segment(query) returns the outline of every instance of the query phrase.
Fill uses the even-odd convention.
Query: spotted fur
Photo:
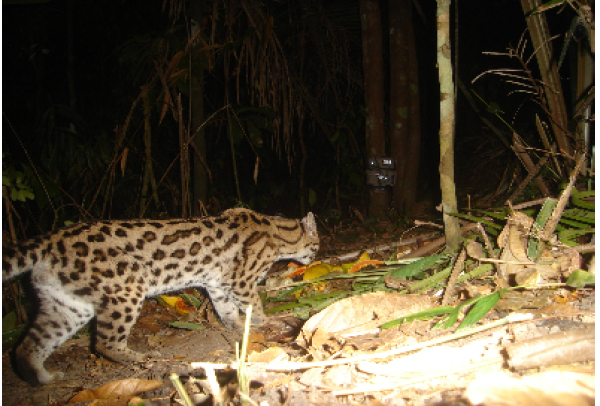
[[[32,271],[31,280],[40,301],[39,312],[28,333],[16,351],[16,365],[23,378],[33,385],[46,384],[63,376],[60,372],[50,373],[42,365],[52,352],[96,316],[96,349],[113,360],[123,363],[142,361],[145,356],[127,348],[128,335],[137,318],[145,297],[192,287],[203,287],[209,295],[216,311],[227,328],[243,329],[239,311],[244,311],[250,303],[253,307],[253,322],[259,324],[266,320],[256,288],[274,262],[281,259],[294,259],[306,264],[313,259],[320,246],[314,216],[310,212],[302,221],[262,215],[246,209],[229,209],[219,216],[179,220],[98,221],[79,224],[20,244],[3,250],[3,282],[27,271]]]

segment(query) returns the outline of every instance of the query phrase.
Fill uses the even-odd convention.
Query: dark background
[[[43,3],[3,4],[3,169],[18,171],[35,196],[33,200],[13,202],[24,230],[35,233],[88,217],[136,217],[143,163],[142,122],[139,112],[133,117],[125,172],[118,171],[109,205],[92,202],[101,188],[114,152],[115,129],[123,124],[142,85],[148,81],[152,72],[151,55],[144,49],[131,46],[153,38],[173,36],[186,31],[173,29],[181,20],[173,22],[161,1],[136,0],[94,1],[72,1],[73,79],[76,107],[71,109],[67,74],[68,0],[53,0]],[[259,153],[263,163],[257,184],[251,179],[256,157],[247,143],[239,142],[236,152],[241,188],[242,202],[259,211],[300,216],[299,194],[313,194],[310,209],[325,216],[334,206],[332,173],[344,173],[340,194],[345,217],[350,207],[365,211],[367,195],[364,180],[365,157],[362,151],[347,151],[339,165],[329,142],[321,136],[317,125],[303,127],[308,155],[305,190],[299,190],[298,177],[299,155],[288,156],[274,151],[268,130]],[[492,75],[487,75],[472,85],[471,80],[488,69],[519,66],[507,57],[483,55],[484,51],[503,52],[511,45],[515,47],[526,27],[519,1],[495,1],[464,1],[459,3],[458,34],[458,75],[467,87],[472,87],[489,102],[497,103],[507,120],[524,135],[535,132],[533,116],[538,107],[521,95],[508,95],[512,88]],[[419,67],[422,133],[418,200],[439,204],[438,164],[439,94],[436,61],[435,1],[420,1],[421,11],[412,10]],[[496,188],[501,179],[503,170],[514,157],[485,126],[459,92],[456,123],[456,173],[460,200],[468,193]],[[148,217],[176,217],[180,215],[178,162],[168,171],[178,152],[177,127],[168,113],[163,123],[154,122],[152,143],[156,179],[164,178],[159,194],[160,204],[152,204],[144,214]],[[208,193],[222,210],[237,203],[228,137],[221,124],[207,127],[208,164],[213,174]],[[354,66],[361,68],[359,2],[343,1],[347,4],[346,25]],[[223,106],[223,79],[216,68],[206,79],[205,109],[208,115]],[[352,100],[353,130],[358,146],[364,148],[364,98],[358,91]],[[552,34],[565,34],[575,13],[568,7],[559,14],[557,8],[547,13]],[[276,2],[265,2],[265,8],[273,7],[276,25],[294,24],[294,7]],[[565,86],[569,85],[569,66],[567,62],[561,70]],[[69,133],[70,122],[76,123],[76,133]],[[563,39],[554,42],[555,51],[560,49]],[[45,189],[39,184],[39,176],[45,179]]]

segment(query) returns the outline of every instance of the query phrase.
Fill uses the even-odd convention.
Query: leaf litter
[[[465,246],[463,255],[439,253],[439,240],[423,244],[433,236],[397,239],[370,247],[364,247],[349,254],[331,255],[302,269],[294,266],[269,279],[265,291],[266,306],[274,325],[259,330],[265,334],[247,335],[248,358],[235,363],[231,348],[241,337],[228,338],[201,357],[190,351],[204,343],[213,329],[225,337],[209,307],[195,292],[161,299],[161,305],[154,303],[147,323],[166,317],[178,333],[158,341],[164,330],[153,327],[152,342],[160,347],[164,357],[152,359],[139,370],[106,369],[101,362],[96,378],[120,370],[123,378],[81,392],[98,404],[107,393],[118,398],[106,402],[123,402],[125,397],[151,404],[186,404],[168,382],[173,370],[177,371],[195,403],[219,399],[227,404],[238,404],[242,399],[266,405],[323,404],[432,404],[444,400],[509,399],[512,392],[520,399],[538,395],[535,380],[547,377],[534,368],[556,368],[578,399],[591,393],[585,384],[593,374],[594,322],[593,300],[594,268],[583,269],[581,246],[560,242],[559,233],[568,238],[586,233],[547,232],[546,223],[560,229],[559,221],[553,220],[559,201],[541,218],[515,210],[497,233],[499,220],[495,216],[479,223],[465,226]],[[235,372],[243,365],[250,386],[246,395],[241,395]],[[568,212],[570,221],[586,219],[586,208]],[[116,388],[134,388],[138,383],[139,389],[119,393]],[[300,327],[288,320],[306,319]],[[488,237],[489,233],[499,236],[495,242]],[[443,295],[447,304],[436,304]],[[411,250],[421,255],[411,259]],[[201,363],[189,362],[195,355]],[[192,331],[208,327],[207,331]]]

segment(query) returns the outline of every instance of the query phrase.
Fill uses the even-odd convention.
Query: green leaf
[[[296,317],[303,320],[307,320],[310,316],[310,308],[308,307],[298,308],[294,313],[294,317]]]
[[[506,289],[502,289],[491,294],[480,298],[470,310],[465,317],[457,330],[458,331],[463,330],[472,326],[484,317],[496,304],[502,296],[506,291]]]
[[[300,297],[298,300],[299,303],[311,306],[316,310],[320,310],[328,305],[348,296],[349,296],[350,292],[336,292],[332,293],[317,294],[313,296],[307,297]],[[327,303],[327,305],[323,307],[323,303]]]
[[[498,212],[487,210],[475,209],[471,209],[471,211],[477,212],[482,214],[488,217],[490,217],[503,221],[505,220],[509,213],[508,209],[498,209]]]
[[[469,272],[462,275],[457,279],[457,283],[460,283],[466,280],[472,279],[481,275],[494,269],[494,265],[487,263],[489,264],[484,264],[479,266],[475,268]]]
[[[450,215],[460,218],[475,222],[478,222],[493,228],[500,230],[502,230],[503,226],[494,223],[486,219],[485,218],[472,216],[459,213],[450,213]]]
[[[14,310],[5,315],[2,320],[3,327],[2,332],[2,345],[8,347],[9,347],[15,344],[25,330],[27,325],[24,324],[17,327],[16,325],[17,319],[16,311]]]
[[[445,316],[438,321],[432,329],[432,330],[436,330],[445,329],[452,327],[456,322],[460,313],[460,309],[461,308],[457,307],[450,312]]]
[[[283,311],[295,309],[306,308],[308,309],[309,307],[307,304],[295,302],[291,303],[288,303],[278,306],[272,308],[266,309],[263,311],[267,314]]]
[[[595,285],[595,274],[584,270],[579,269],[574,271],[569,277],[566,283],[569,286],[577,288],[582,288],[588,285]]]
[[[486,110],[490,113],[493,114],[502,114],[504,113],[501,109],[499,105],[495,102],[490,102]]]
[[[559,240],[563,243],[570,246],[575,246],[579,244],[574,240],[579,237],[587,234],[591,234],[595,232],[595,228],[589,228],[591,229],[581,230],[571,229],[558,232],[558,236]]]
[[[438,307],[411,314],[401,318],[384,323],[381,327],[382,330],[386,329],[412,321],[417,320],[428,320],[433,318],[450,312],[454,310],[454,307],[450,306],[441,306]]]
[[[167,324],[170,326],[176,328],[195,331],[193,330],[204,330],[207,328],[197,323],[185,322],[178,321],[174,321]]]
[[[410,287],[411,292],[421,293],[433,288],[444,280],[448,278],[451,272],[452,268],[447,266],[446,268],[434,274],[429,277],[418,282],[413,283]]]
[[[594,212],[587,212],[591,216],[590,217],[579,215],[572,215],[566,212],[564,213],[563,213],[561,217],[562,222],[565,218],[571,220],[584,223],[591,224],[595,224]]]
[[[589,224],[582,223],[575,221],[563,218],[561,218],[560,221],[563,225],[565,225],[577,228],[582,229],[588,228]]]
[[[558,201],[557,199],[547,198],[544,203],[538,215],[535,220],[535,225],[537,230],[543,230],[555,207]],[[545,246],[544,243],[534,236],[531,237],[529,241],[527,249],[527,255],[533,262],[538,260]]]
[[[595,196],[595,190],[583,191],[577,191],[574,187],[571,193],[571,203],[576,206],[586,209],[593,210],[595,209],[595,204],[594,202],[583,200],[586,198]]]
[[[401,279],[409,277],[414,276],[419,273],[434,266],[439,260],[445,257],[445,255],[438,254],[426,257],[414,262],[407,265],[398,270],[391,273],[391,276],[395,278]]]
[[[195,296],[183,293],[179,296],[183,299],[189,304],[195,307],[196,308],[198,308],[204,303],[197,298]]]
[[[13,310],[5,315],[2,320],[2,332],[7,331],[14,330],[16,327],[17,315],[15,310]]]
[[[274,301],[279,301],[284,299],[294,293],[303,289],[304,289],[305,286],[303,285],[301,286],[296,286],[290,289],[282,291],[276,298]]]
[[[334,303],[341,299],[342,299],[348,296],[348,294],[347,293],[343,293],[331,298],[321,301],[321,303],[314,305],[312,310],[316,312],[319,312]]]
[[[8,331],[3,331],[2,334],[2,345],[8,347],[9,347],[15,344],[26,330],[27,326],[24,324],[12,330]]]
[[[24,189],[20,192],[22,192],[22,196],[26,199],[34,200],[35,197],[33,193],[29,190]]]
[[[458,305],[446,316],[441,319],[433,328],[433,330],[445,329],[450,328],[455,324],[463,308],[471,305],[476,302],[480,299],[481,295],[478,295],[463,302]]]

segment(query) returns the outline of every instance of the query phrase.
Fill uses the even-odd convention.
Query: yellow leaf
[[[179,296],[160,295],[159,298],[163,303],[176,309],[177,312],[183,315],[186,315],[195,308],[189,305]]]
[[[357,262],[368,261],[372,260],[371,259],[370,256],[367,251],[364,251],[360,256]]]
[[[182,299],[178,296],[162,295],[159,296],[159,297],[161,301],[170,306],[175,307],[177,302]]]
[[[357,262],[352,262],[350,263],[345,263],[341,265],[342,268],[344,272],[348,272]]]
[[[316,266],[321,264],[321,261],[316,261],[306,266],[302,266],[298,267],[297,265],[292,265],[292,263],[288,264],[288,268],[290,267],[294,267],[297,269],[291,273],[287,274],[286,277],[292,278],[296,276],[304,274],[309,268]]]
[[[323,264],[319,264],[314,266],[309,267],[305,272],[303,276],[303,280],[312,280],[318,278],[331,272],[332,272],[332,266],[328,264],[324,263]]]

